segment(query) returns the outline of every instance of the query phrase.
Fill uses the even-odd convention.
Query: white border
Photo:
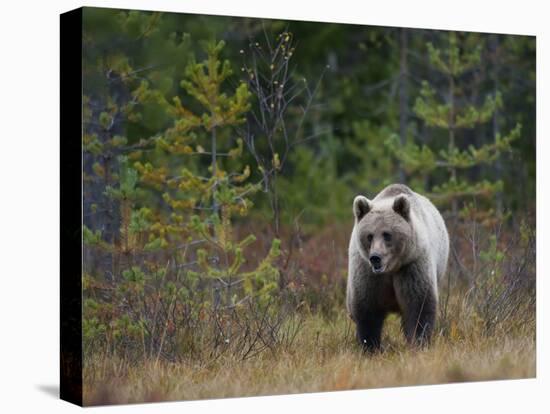
[[[59,13],[81,6],[78,1],[36,2],[22,1],[5,3],[2,10],[0,62],[0,112],[2,116],[0,174],[0,238],[1,242],[0,291],[1,338],[0,343],[0,411],[5,412],[72,412],[79,409],[51,396],[51,388],[58,384],[59,240]],[[86,2],[88,6],[110,7],[322,21],[537,35],[537,155],[538,267],[537,380],[527,380],[412,387],[304,395],[121,406],[100,409],[121,412],[258,412],[417,412],[457,413],[472,412],[543,412],[549,405],[548,357],[547,320],[548,284],[544,282],[545,271],[549,270],[548,252],[548,192],[542,184],[550,182],[546,166],[550,161],[545,139],[548,134],[548,107],[549,33],[544,1],[525,0],[521,2],[468,0],[456,1],[371,1],[303,2],[280,0],[271,2],[231,1],[104,0]]]

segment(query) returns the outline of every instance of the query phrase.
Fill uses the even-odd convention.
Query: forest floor
[[[384,351],[375,355],[364,355],[354,341],[354,325],[342,311],[330,320],[314,314],[304,317],[291,348],[264,352],[244,361],[231,355],[223,355],[208,363],[189,360],[177,363],[149,360],[133,364],[113,357],[105,358],[95,355],[84,362],[84,405],[95,405],[176,400],[187,400],[330,391],[491,380],[529,378],[536,376],[535,323],[505,332],[498,332],[490,336],[482,334],[475,321],[451,323],[447,333],[437,332],[430,346],[424,349],[411,349],[405,342],[400,329],[398,317],[390,316],[386,323],[383,336]]]

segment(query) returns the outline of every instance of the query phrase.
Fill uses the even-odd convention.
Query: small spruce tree
[[[477,146],[471,144],[467,146],[461,143],[461,139],[466,137],[465,131],[474,129],[483,124],[490,122],[495,111],[503,105],[501,94],[497,92],[491,95],[487,95],[481,104],[477,104],[471,93],[468,75],[481,63],[483,43],[478,35],[473,34],[463,37],[455,32],[450,32],[447,40],[449,45],[444,49],[435,47],[431,42],[427,44],[430,64],[444,79],[443,86],[438,88],[435,84],[424,81],[413,109],[417,116],[428,126],[446,132],[447,145],[437,150],[424,144],[418,145],[411,141],[401,146],[396,136],[388,140],[388,144],[408,174],[417,173],[425,177],[442,169],[448,171],[443,181],[429,188],[435,201],[442,205],[450,206],[453,216],[457,216],[459,207],[467,205],[463,202],[472,198],[489,200],[498,192],[502,190],[502,181],[498,179],[486,179],[473,181],[467,177],[472,169],[494,163],[505,151],[510,151],[512,142],[520,136],[520,124],[505,136],[497,134],[487,143]],[[493,213],[491,208],[485,210],[485,216],[489,216]]]
[[[233,224],[235,215],[246,216],[252,204],[250,196],[261,188],[258,184],[247,182],[251,172],[249,165],[240,166],[240,170],[235,170],[242,156],[243,142],[241,138],[233,139],[234,147],[230,148],[233,127],[244,122],[246,113],[250,110],[248,85],[242,81],[230,94],[225,87],[225,81],[233,73],[229,61],[220,59],[220,54],[224,46],[224,41],[205,43],[206,60],[202,62],[193,61],[187,66],[181,86],[192,99],[185,107],[180,97],[175,97],[172,104],[165,106],[175,118],[174,125],[155,139],[156,147],[180,162],[173,163],[177,174],[171,174],[165,162],[157,166],[150,162],[136,161],[134,165],[144,184],[149,184],[154,191],[161,192],[167,214],[157,216],[159,220],[151,225],[156,234],[150,240],[160,240],[160,247],[183,241],[200,245],[196,253],[201,275],[217,283],[216,292],[225,291],[226,295],[215,295],[214,303],[230,307],[254,295],[266,302],[277,286],[278,271],[273,265],[279,254],[279,240],[275,239],[267,256],[255,269],[244,271],[244,249],[255,240],[255,236],[249,235],[240,240],[235,239]],[[187,168],[190,157],[209,157],[208,169],[199,162],[194,169]],[[243,294],[240,298],[237,289],[240,285]]]

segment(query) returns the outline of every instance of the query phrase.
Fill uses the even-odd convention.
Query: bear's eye
[[[374,235],[370,234],[367,236],[367,240],[369,243],[372,242],[373,238],[373,236]]]
[[[391,234],[387,232],[383,232],[382,237],[383,235],[383,237],[386,242],[390,242],[392,238],[392,235]]]

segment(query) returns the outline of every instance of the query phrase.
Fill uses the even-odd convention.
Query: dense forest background
[[[106,374],[105,360],[122,361],[135,368],[137,361],[181,363],[192,360],[204,368],[225,359],[246,361],[291,351],[296,341],[327,336],[335,350],[350,345],[351,331],[344,314],[347,244],[353,222],[351,207],[355,194],[371,198],[387,184],[401,182],[432,199],[444,214],[451,238],[451,262],[440,305],[439,334],[449,340],[509,335],[528,326],[534,339],[535,239],[535,37],[307,22],[86,8],[84,12],[83,80],[84,206],[84,340],[89,402],[136,401],[153,398],[144,393],[118,398],[97,387]],[[326,332],[318,324],[345,327]],[[198,395],[172,392],[174,399]]]

